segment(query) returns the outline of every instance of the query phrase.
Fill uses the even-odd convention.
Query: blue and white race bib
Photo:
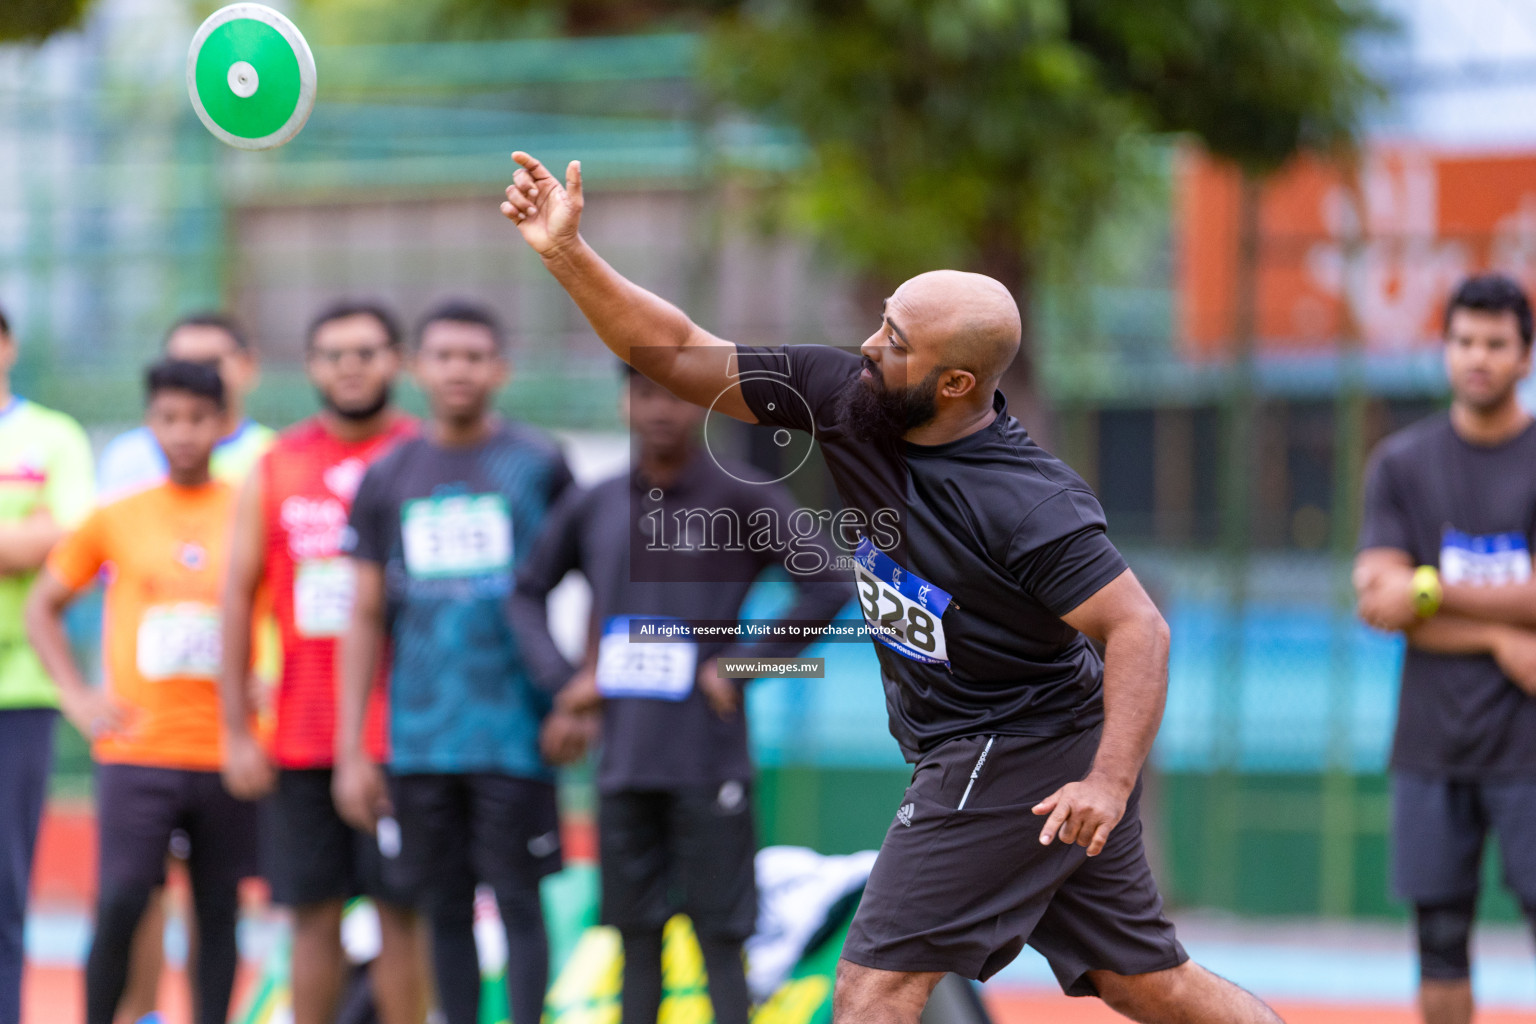
[[[1517,532],[1483,535],[1470,535],[1447,527],[1443,530],[1439,567],[1441,576],[1445,583],[1495,586],[1527,582],[1532,576],[1532,558],[1525,536]]]
[[[697,647],[690,641],[630,641],[630,616],[612,616],[605,623],[598,653],[596,680],[599,691],[606,697],[652,698],[677,702],[686,699],[693,689],[697,672]],[[643,621],[649,624],[681,621],[646,616]]]
[[[942,618],[953,598],[949,593],[906,570],[877,548],[865,536],[855,552],[855,574],[861,610],[877,640],[906,657],[923,663],[949,665],[949,660]]]

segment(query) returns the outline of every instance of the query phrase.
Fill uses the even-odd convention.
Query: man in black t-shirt
[[[1122,1013],[1142,1021],[1272,1022],[1279,1019],[1258,999],[1191,963],[1165,917],[1144,854],[1138,813],[1141,770],[1158,727],[1166,692],[1168,628],[1107,537],[1100,504],[1075,472],[1037,446],[1011,415],[995,385],[1019,348],[1020,315],[1005,287],[981,276],[941,270],[909,280],[888,299],[877,329],[857,354],[819,346],[747,348],[713,337],[664,300],[620,277],[580,239],[580,166],[571,164],[564,187],[534,158],[517,152],[518,169],[502,209],[615,353],[681,398],[745,421],[812,433],[846,505],[834,523],[834,540],[845,545],[879,659],[893,734],[916,770],[896,812],[844,946],[833,1009],[838,1023],[876,1019],[914,1024],[943,973],[990,978],[1029,942],[1047,957],[1067,993],[1099,996]],[[1105,644],[1102,661],[1089,637]]]
[[[1490,829],[1498,835],[1507,883],[1536,924],[1536,681],[1536,582],[1532,581],[1531,544],[1536,538],[1536,425],[1517,400],[1516,385],[1531,370],[1532,314],[1527,298],[1514,281],[1493,273],[1466,280],[1449,301],[1445,319],[1445,364],[1453,396],[1452,409],[1411,426],[1383,440],[1369,463],[1355,576],[1360,615],[1370,625],[1407,634],[1408,642],[1391,764],[1393,800],[1393,884],[1397,895],[1414,906],[1421,966],[1420,1004],[1427,1024],[1464,1024],[1472,1015],[1469,950],[1484,842]]]
[[[715,460],[697,441],[705,413],[626,367],[625,411],[636,446],[634,467],[581,493],[573,489],[555,506],[535,548],[519,571],[512,615],[525,661],[542,688],[560,693],[559,705],[545,726],[545,756],[564,762],[579,752],[566,746],[572,718],[600,706],[602,743],[597,774],[602,921],[619,929],[624,944],[622,1024],[655,1024],[662,995],[662,927],[676,911],[688,914],[700,943],[716,1024],[747,1024],[750,1006],[741,950],[757,919],[750,758],[742,679],[721,676],[724,660],[797,655],[852,596],[850,587],[828,560],[799,560],[789,546],[753,542],[754,523],[786,523],[801,511],[787,491],[751,467]],[[736,623],[753,582],[769,567],[782,567],[795,582],[796,601],[774,620],[776,628],[793,627],[799,639],[631,639],[648,625]],[[578,668],[565,661],[549,631],[546,596],[572,570],[579,571],[593,588],[588,655]]]

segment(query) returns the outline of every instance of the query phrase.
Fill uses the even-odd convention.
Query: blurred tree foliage
[[[942,265],[989,272],[1014,288],[1025,308],[1040,268],[1047,260],[1081,251],[1107,213],[1149,171],[1151,135],[1188,132],[1212,151],[1261,176],[1300,150],[1347,149],[1366,105],[1380,94],[1356,59],[1356,37],[1387,26],[1366,0],[443,0],[453,12],[494,9],[556,12],[563,31],[585,35],[692,23],[708,32],[704,73],[716,96],[729,105],[797,127],[815,156],[778,191],[784,212],[828,241],[882,290],[914,272]],[[1023,399],[1030,367],[1023,359],[1009,391]]]
[[[39,41],[54,33],[76,25],[89,0],[0,0],[0,42],[23,41]]]
[[[797,127],[814,157],[776,190],[777,210],[825,239],[882,291],[912,272],[943,265],[988,271],[1012,287],[1026,309],[1041,267],[1083,250],[1109,212],[1146,176],[1154,158],[1146,141],[1158,134],[1185,133],[1259,176],[1300,150],[1348,148],[1365,105],[1379,92],[1356,60],[1356,37],[1386,27],[1369,0],[412,0],[301,0],[320,42],[555,34],[605,34],[691,27],[707,33],[703,74],[719,102]],[[0,0],[0,38],[39,38],[71,23],[86,0]],[[1029,365],[1023,359],[1009,389],[1021,398]]]

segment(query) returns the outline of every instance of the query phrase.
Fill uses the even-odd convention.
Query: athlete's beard
[[[839,423],[855,439],[862,442],[898,438],[933,421],[937,415],[936,384],[944,368],[936,367],[919,383],[894,390],[885,386],[878,367],[865,356],[862,366],[869,371],[871,379],[867,382],[857,375],[847,381],[840,397]]]
[[[1480,400],[1475,399],[1461,392],[1456,387],[1452,388],[1454,400],[1482,415],[1487,415],[1495,412],[1513,400],[1516,394],[1518,381],[1514,381],[1500,391]]]
[[[339,405],[323,390],[317,390],[322,406],[342,419],[355,422],[365,421],[377,415],[387,407],[392,400],[392,386],[385,385],[374,400],[366,405],[348,408]]]

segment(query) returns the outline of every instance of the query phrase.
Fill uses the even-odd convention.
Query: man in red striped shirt
[[[383,825],[377,837],[354,831],[337,815],[330,793],[335,744],[337,640],[349,622],[354,585],[350,564],[339,553],[353,497],[368,465],[417,428],[414,420],[394,409],[390,391],[401,366],[399,329],[387,311],[369,304],[331,306],[314,321],[306,343],[306,366],[323,411],[285,431],[248,478],[238,502],[223,612],[224,658],[221,685],[226,736],[223,775],[230,793],[251,800],[271,793],[267,850],[274,900],[293,909],[292,990],[294,1024],[330,1024],[346,979],[339,925],[347,898],[370,895],[378,908],[383,942],[371,975],[374,1000],[382,1024],[419,1024],[425,1014],[426,988],[420,933],[407,895],[391,891],[384,881],[381,857],[398,853],[398,836]],[[281,630],[283,662],[266,746],[247,725],[251,708],[250,631],[256,594],[267,587]],[[375,688],[367,732],[371,757],[384,760],[382,686]]]

